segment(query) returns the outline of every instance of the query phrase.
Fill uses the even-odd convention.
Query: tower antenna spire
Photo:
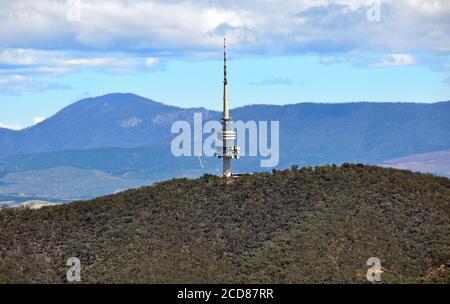
[[[227,69],[226,62],[226,39],[224,36],[224,85],[227,85],[227,76],[226,67]]]
[[[226,55],[226,39],[224,36],[224,83],[223,102],[223,120],[228,120],[230,119],[229,115],[228,98],[227,79],[227,74]]]

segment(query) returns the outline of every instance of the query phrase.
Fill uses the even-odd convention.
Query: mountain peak
[[[68,108],[75,105],[82,104],[89,102],[90,103],[100,103],[105,102],[119,104],[129,104],[144,103],[162,106],[169,106],[159,102],[131,93],[108,93],[108,94],[82,99],[72,104],[67,107]]]
[[[82,99],[64,108],[38,125],[20,131],[15,141],[6,140],[6,136],[0,137],[0,147],[5,146],[0,152],[1,156],[16,154],[42,152],[81,148],[111,147],[115,146],[124,147],[135,147],[156,142],[160,139],[160,130],[155,128],[154,119],[163,115],[169,115],[182,109],[167,105],[130,93],[114,93]],[[6,134],[11,132],[5,131],[0,131]]]

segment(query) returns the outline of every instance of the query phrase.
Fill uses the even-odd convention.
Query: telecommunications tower
[[[222,146],[216,146],[216,155],[219,159],[223,157],[223,177],[232,177],[233,175],[231,169],[231,159],[235,158],[239,158],[240,152],[240,148],[234,144],[236,136],[235,132],[232,128],[232,123],[231,118],[229,114],[228,97],[227,82],[226,59],[226,41],[224,37],[224,75],[223,104],[223,108],[222,129],[219,133],[219,138],[218,139],[222,141]]]

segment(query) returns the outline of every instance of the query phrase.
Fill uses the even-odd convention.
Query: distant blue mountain
[[[14,137],[14,134],[16,131],[4,128],[0,128],[0,156],[3,155],[7,154],[7,151],[2,151],[3,149],[7,149],[7,147],[13,147],[14,145],[14,143],[12,141]]]
[[[329,104],[303,103],[282,106],[270,105],[252,105],[234,109],[231,114],[235,120],[280,120],[282,162],[315,163],[353,161],[373,162],[401,156],[446,149],[450,147],[450,102],[426,104],[402,103],[363,103]],[[0,134],[0,157],[22,154],[67,150],[81,150],[105,147],[135,148],[140,146],[158,144],[169,142],[174,135],[170,133],[171,124],[178,119],[192,121],[194,112],[202,112],[204,120],[220,118],[220,113],[202,108],[185,109],[167,105],[132,94],[126,94],[110,94],[98,97],[83,99],[63,109],[48,119],[32,127],[19,131],[3,130]]]
[[[58,198],[58,189],[68,189],[67,185],[54,186],[55,179],[78,188],[81,197],[91,197],[108,192],[83,192],[84,186],[74,184],[84,172],[92,184],[97,177],[102,189],[122,189],[163,179],[180,176],[194,177],[205,173],[212,174],[220,172],[221,162],[212,157],[174,157],[170,151],[170,142],[174,135],[170,131],[172,123],[177,120],[193,121],[194,112],[202,112],[204,121],[220,118],[220,113],[202,108],[191,108],[187,109],[166,105],[132,94],[110,94],[81,100],[65,108],[48,119],[32,127],[19,131],[0,129],[0,202],[2,196],[26,194],[33,197]],[[329,163],[356,162],[376,164],[395,158],[423,153],[450,150],[450,102],[425,104],[413,103],[360,103],[330,104],[302,103],[282,106],[272,105],[251,105],[234,109],[231,114],[234,120],[280,121],[280,161],[277,168],[285,168],[294,164],[302,166]],[[259,168],[259,158],[244,157],[232,164],[239,171],[258,171],[272,168]],[[37,184],[31,181],[27,176],[34,176],[41,181]],[[50,172],[53,176],[46,181],[45,173]],[[66,197],[67,192],[59,196]],[[84,171],[69,169],[76,168]]]
[[[84,99],[68,106],[49,118],[38,124],[26,129],[4,135],[0,133],[0,157],[19,154],[24,154],[72,149],[87,149],[103,147],[118,147],[129,148],[149,144],[158,143],[162,140],[170,140],[170,123],[180,115],[184,117],[194,109],[188,110],[166,105],[132,94],[110,94],[98,97]]]
[[[358,103],[332,104],[301,103],[292,105],[278,106],[265,105],[249,106],[236,109],[233,117],[237,119],[272,120],[280,120],[281,138],[281,163],[286,166],[290,163],[309,164],[352,162],[372,163],[395,157],[445,149],[450,147],[450,102],[427,104],[403,103],[377,103],[362,102]]]

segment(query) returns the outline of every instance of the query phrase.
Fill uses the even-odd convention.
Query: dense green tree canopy
[[[448,266],[450,262],[450,180],[446,178],[372,166],[344,164],[340,166],[293,167],[289,170],[245,175],[231,181],[213,176],[206,176],[197,180],[175,179],[149,186],[91,200],[33,210],[12,208],[0,210],[0,282],[66,282],[66,262],[69,257],[78,257],[82,263],[81,282],[174,283],[224,282],[249,283],[281,283],[366,282],[366,262],[369,257],[378,257],[382,264],[382,282],[450,282]]]

